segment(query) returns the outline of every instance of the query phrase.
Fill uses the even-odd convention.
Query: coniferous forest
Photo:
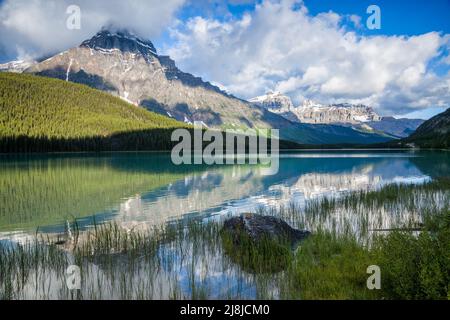
[[[173,129],[184,126],[183,123],[132,105],[116,97],[85,86],[59,80],[23,74],[0,73],[0,152],[28,152],[73,151],[150,150],[169,150],[173,145],[170,138]]]

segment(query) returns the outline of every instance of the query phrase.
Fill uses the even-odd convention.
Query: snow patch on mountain
[[[21,73],[26,69],[30,67],[35,64],[36,64],[36,62],[31,60],[19,60],[15,61],[12,61],[7,63],[1,64],[0,65],[0,72],[6,72]]]
[[[342,104],[332,105],[326,105],[310,100],[304,100],[300,106],[294,106],[290,98],[278,92],[270,92],[265,95],[251,99],[250,102],[256,105],[263,107],[272,112],[282,115],[290,120],[302,123],[317,124],[333,124],[337,123],[344,124],[360,124],[373,121],[380,121],[381,117],[375,113],[373,109],[367,106],[361,105]]]

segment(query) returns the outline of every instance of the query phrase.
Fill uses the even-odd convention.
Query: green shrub
[[[387,298],[398,299],[447,299],[449,295],[450,269],[450,210],[445,210],[436,215],[427,218],[424,229],[419,235],[415,235],[410,232],[395,231],[384,237],[378,239],[375,249],[379,256],[382,273],[383,293]]]

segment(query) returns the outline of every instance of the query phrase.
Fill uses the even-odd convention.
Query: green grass
[[[392,299],[446,299],[450,297],[450,211],[447,209],[434,216],[428,216],[425,220],[424,230],[417,236],[409,232],[395,231],[384,237],[379,237],[375,243],[372,252],[378,258],[378,262],[383,271],[383,294]]]
[[[151,230],[127,231],[114,224],[95,226],[86,232],[74,232],[75,239],[62,247],[57,247],[53,238],[38,238],[36,242],[14,247],[0,246],[0,277],[0,298],[7,299],[206,299],[214,298],[233,299],[253,298],[270,299],[448,299],[450,275],[450,233],[449,186],[443,179],[420,186],[414,185],[405,186],[395,185],[387,186],[378,191],[352,193],[334,201],[327,199],[313,201],[304,209],[293,206],[270,212],[264,211],[260,213],[280,215],[296,227],[301,227],[321,211],[325,222],[337,210],[346,210],[354,215],[363,214],[365,210],[389,210],[387,218],[398,216],[405,218],[412,202],[418,204],[419,198],[440,200],[440,204],[431,205],[412,221],[408,219],[392,220],[389,226],[396,230],[388,232],[369,231],[370,225],[354,220],[342,220],[339,227],[327,223],[317,224],[312,235],[293,252],[279,249],[284,245],[274,246],[256,245],[248,241],[233,251],[230,240],[221,234],[222,222],[181,221]],[[74,262],[82,268],[82,290],[75,295],[65,288],[65,268]],[[378,265],[381,270],[381,290],[369,290],[365,284],[369,275],[366,271],[369,265]],[[276,261],[284,263],[276,265],[277,269],[258,268],[258,264],[270,264]],[[420,226],[420,231],[401,230],[413,222]],[[355,225],[367,230],[354,233]],[[378,201],[388,196],[388,201]]]
[[[378,235],[370,246],[362,245],[352,234],[344,234],[338,235],[323,231],[319,231],[312,237],[304,242],[297,253],[292,266],[286,273],[286,285],[283,289],[283,297],[291,299],[447,299],[449,295],[450,273],[450,212],[447,210],[437,213],[434,217],[430,217],[424,229],[418,235],[404,231],[394,231],[385,235]],[[366,270],[369,265],[376,265],[380,267],[381,273],[381,290],[368,290],[366,286],[367,277]]]
[[[367,267],[375,263],[369,251],[363,246],[359,244],[351,234],[339,235],[324,231],[318,231],[311,237],[304,242],[298,250],[293,263],[286,273],[285,278],[285,284],[282,288],[282,297],[288,299],[373,299],[378,298],[377,292],[366,289],[366,280],[368,276],[366,272]]]

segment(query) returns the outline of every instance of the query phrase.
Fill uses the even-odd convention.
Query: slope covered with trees
[[[425,122],[409,137],[404,140],[408,143],[412,143],[417,146],[424,148],[439,148],[450,149],[450,108],[444,112],[435,116],[429,120]]]
[[[170,137],[173,128],[184,126],[184,124],[164,116],[156,114],[130,104],[118,98],[85,86],[59,80],[23,74],[0,73],[0,152],[55,151],[65,151],[136,150],[141,149],[164,150],[171,148],[172,144]]]

